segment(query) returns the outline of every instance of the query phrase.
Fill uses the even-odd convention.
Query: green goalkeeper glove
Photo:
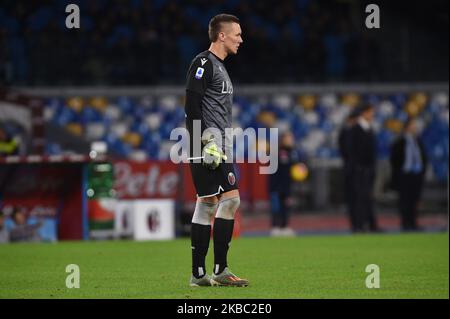
[[[202,164],[208,168],[212,170],[216,169],[220,164],[222,160],[227,160],[227,157],[214,141],[212,138],[211,140],[207,141],[205,146],[203,148],[203,152],[202,150],[203,159]]]

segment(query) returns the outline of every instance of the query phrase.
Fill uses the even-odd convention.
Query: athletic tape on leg
[[[217,206],[217,204],[213,203],[205,202],[198,200],[197,199],[195,210],[193,215],[192,222],[193,223],[204,225],[211,225],[211,218],[214,214],[216,210]]]
[[[220,218],[228,220],[233,220],[234,218],[235,213],[237,210],[240,204],[240,198],[238,195],[237,197],[229,198],[223,200],[219,202],[218,209],[217,208],[216,218]]]

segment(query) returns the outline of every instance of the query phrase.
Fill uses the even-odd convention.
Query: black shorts
[[[190,167],[193,180],[197,193],[197,197],[208,197],[218,195],[233,190],[238,189],[237,179],[235,173],[233,163],[221,163],[217,169],[212,170],[204,166],[200,163],[190,163]]]

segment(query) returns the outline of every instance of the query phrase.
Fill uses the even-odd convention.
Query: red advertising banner
[[[165,198],[169,198],[176,199],[182,189],[192,184],[190,180],[187,184],[180,185],[182,178],[180,178],[183,173],[183,165],[178,165],[171,162],[150,161],[144,162],[122,161],[113,161],[115,178],[114,186],[118,199],[139,199],[154,198],[158,199]]]
[[[79,163],[18,163],[16,164],[6,164],[0,165],[0,208],[11,207],[19,207],[29,212],[36,211],[45,211],[49,214],[58,219],[58,239],[82,239],[82,170],[83,164]]]
[[[122,161],[114,161],[115,182],[114,187],[117,193],[117,198],[122,199],[171,198],[175,200],[180,200],[187,202],[196,200],[196,194],[188,164],[175,164],[171,162],[150,161],[144,162]],[[242,163],[235,166],[236,174],[238,179],[240,195],[242,199],[251,201],[268,199],[267,184],[267,175],[263,175],[259,174],[259,164],[254,164]]]

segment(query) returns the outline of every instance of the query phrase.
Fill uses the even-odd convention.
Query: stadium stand
[[[234,126],[243,128],[276,127],[282,130],[291,129],[297,139],[297,146],[308,159],[335,159],[340,156],[337,147],[337,134],[345,118],[358,103],[363,101],[374,103],[376,110],[376,127],[379,159],[387,159],[389,155],[389,146],[400,131],[404,120],[409,116],[416,116],[424,143],[436,178],[441,181],[447,180],[448,172],[448,137],[449,131],[448,92],[428,94],[420,92],[412,93],[379,94],[375,93],[359,94],[349,92],[342,94],[329,93],[296,95],[290,94],[281,94],[266,98],[259,96],[236,96],[233,113]],[[106,142],[111,153],[120,158],[141,158],[165,160],[169,159],[170,148],[176,141],[169,141],[170,133],[174,128],[184,126],[184,112],[182,96],[168,95],[155,98],[147,96],[139,97],[122,96],[117,98],[93,97],[73,97],[65,98],[51,97],[46,99],[45,117],[47,122],[64,128],[78,138],[89,142],[101,140]],[[62,154],[65,150],[57,144],[50,141],[45,148],[48,155]],[[245,143],[246,151],[250,146]]]

